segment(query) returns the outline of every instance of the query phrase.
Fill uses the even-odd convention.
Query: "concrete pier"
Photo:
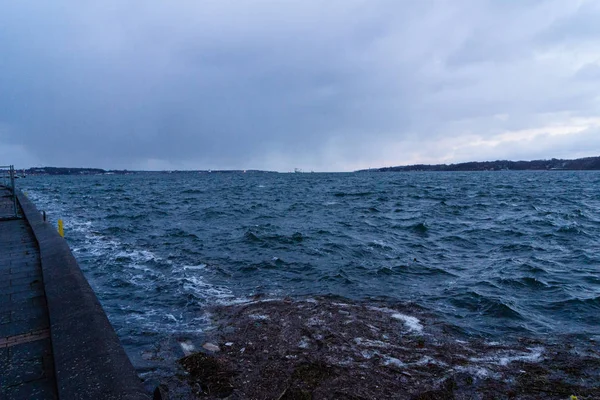
[[[16,191],[21,218],[15,218],[13,201],[8,190],[0,186],[0,400],[34,399],[89,400],[108,399],[146,400],[150,397],[143,387],[94,293],[82,273],[66,242],[49,223],[43,220],[39,211],[20,191]]]
[[[5,219],[0,220],[0,399],[58,399],[55,379],[53,355],[50,334],[50,325],[39,254],[39,249],[32,231],[25,219],[9,219],[13,212],[13,203],[8,190],[0,188],[0,216]]]

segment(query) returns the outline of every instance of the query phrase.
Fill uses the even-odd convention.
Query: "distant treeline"
[[[446,164],[428,165],[422,164],[379,168],[375,169],[361,170],[358,172],[365,172],[370,171],[381,172],[396,171],[400,172],[415,171],[490,171],[513,170],[600,170],[600,157],[589,157],[572,160],[557,159],[525,161],[511,161],[505,160],[478,162],[469,162],[454,164]]]
[[[52,167],[38,167],[36,168],[29,168],[22,171],[27,175],[88,175],[103,174],[107,172],[106,170],[95,168],[74,168]],[[17,174],[18,172],[21,170],[17,170]]]
[[[251,170],[188,170],[182,171],[178,170],[172,171],[141,171],[119,170],[107,170],[96,168],[78,168],[56,167],[36,167],[23,170],[19,169],[16,171],[18,175],[24,174],[25,175],[91,175],[114,174],[118,174],[122,175],[129,174],[160,173],[170,174],[173,173],[201,173],[199,174],[220,173],[270,173],[269,171]]]

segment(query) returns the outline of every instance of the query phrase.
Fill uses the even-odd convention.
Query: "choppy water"
[[[333,294],[355,299],[374,298],[415,302],[464,334],[500,339],[508,335],[546,336],[568,334],[575,337],[600,339],[600,174],[593,172],[554,172],[299,174],[162,174],[85,176],[29,177],[17,183],[41,209],[48,211],[51,220],[64,218],[67,240],[137,368],[144,368],[143,351],[166,336],[200,335],[209,322],[204,306],[218,302],[237,302],[258,294],[274,297]]]

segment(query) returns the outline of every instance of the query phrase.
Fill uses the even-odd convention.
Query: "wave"
[[[201,241],[200,237],[194,233],[188,232],[182,229],[176,228],[177,229],[173,229],[166,231],[163,237],[173,238],[186,239],[191,239],[195,241]]]
[[[297,244],[301,243],[307,239],[307,236],[299,232],[296,232],[290,235],[277,234],[273,235],[262,235],[255,233],[251,231],[246,231],[244,234],[244,241],[250,243],[261,243],[266,245],[271,244]]]
[[[574,298],[567,300],[551,302],[547,308],[567,312],[570,314],[581,312],[589,312],[591,311],[595,313],[596,319],[600,318],[599,314],[597,314],[600,310],[600,296],[594,296],[596,297],[580,298]]]
[[[477,315],[483,315],[488,317],[517,320],[524,320],[524,316],[505,300],[492,296],[484,295],[474,291],[466,291],[468,292],[455,295],[452,299],[452,303],[461,309],[466,310]]]
[[[338,192],[333,195],[336,197],[366,197],[375,194],[374,192]]]
[[[549,289],[553,286],[535,277],[521,277],[519,278],[500,278],[498,281],[499,285],[503,287],[510,287],[520,289]]]
[[[445,269],[437,267],[431,266],[423,265],[419,263],[407,265],[401,265],[393,267],[394,273],[402,275],[407,275],[426,276],[430,277],[432,276],[457,277],[459,276]]]
[[[200,194],[204,193],[204,191],[199,189],[186,189],[180,192],[182,194]]]
[[[418,234],[425,234],[427,233],[429,229],[426,223],[422,222],[421,222],[410,226],[409,229]]]
[[[561,234],[578,235],[589,236],[587,232],[581,228],[578,224],[574,223],[573,224],[565,225],[559,227],[556,231],[556,232]]]
[[[106,176],[96,178],[42,177],[20,180],[39,208],[47,211],[52,224],[63,217],[68,242],[110,315],[123,330],[139,322],[141,329],[150,328],[143,318],[130,323],[120,306],[129,305],[129,311],[158,324],[153,332],[170,329],[167,322],[181,324],[182,329],[203,329],[199,319],[195,328],[191,322],[211,302],[210,289],[230,290],[235,299],[257,293],[341,294],[353,298],[386,296],[389,301],[414,301],[444,315],[467,333],[475,331],[493,335],[522,327],[521,332],[585,332],[589,337],[600,334],[600,327],[590,326],[598,312],[597,271],[600,238],[594,182],[599,180],[583,174],[567,181],[560,174],[536,176],[531,185],[527,174],[420,174],[314,175],[298,181],[298,176],[238,174],[132,176],[119,180]],[[175,317],[165,320],[166,312]]]

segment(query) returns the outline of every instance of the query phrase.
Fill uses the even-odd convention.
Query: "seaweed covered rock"
[[[575,394],[579,400],[600,398],[600,355],[593,344],[588,348],[570,348],[562,344],[522,338],[499,343],[459,336],[453,329],[437,322],[433,317],[415,306],[396,304],[358,303],[332,298],[313,298],[300,300],[257,300],[249,303],[217,307],[212,311],[217,328],[207,337],[220,351],[195,353],[179,360],[183,373],[179,384],[189,384],[191,395],[200,398],[297,400],[312,399],[403,399],[416,400],[437,399],[566,399]]]

